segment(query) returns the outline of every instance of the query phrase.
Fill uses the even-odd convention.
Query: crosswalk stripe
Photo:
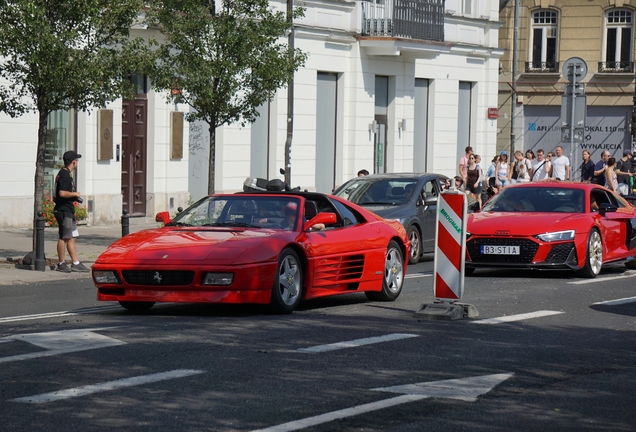
[[[128,378],[68,389],[53,392],[13,399],[9,400],[12,402],[31,403],[43,403],[56,401],[70,398],[84,396],[100,392],[146,384],[171,379],[180,378],[203,373],[203,370],[192,370],[183,369],[135,377]]]
[[[407,338],[418,337],[416,334],[401,334],[397,333],[395,334],[390,334],[382,336],[365,338],[342,342],[335,343],[326,345],[322,345],[298,349],[297,352],[312,353],[317,353],[337,350],[384,342],[399,340]]]
[[[495,318],[479,320],[469,321],[476,324],[497,324],[535,318],[560,314],[565,313],[561,311],[549,311],[545,310],[543,311],[539,311],[528,313],[506,316]]]

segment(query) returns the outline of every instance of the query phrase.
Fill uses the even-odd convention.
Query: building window
[[[606,32],[605,55],[605,61],[599,65],[599,72],[633,72],[633,64],[631,60],[632,19],[632,11],[619,9],[608,11],[606,15]]]
[[[540,10],[532,13],[531,48],[531,60],[526,66],[526,71],[550,72],[554,72],[558,71],[557,54],[557,13],[549,10]]]
[[[49,114],[47,125],[47,136],[45,153],[44,174],[44,182],[45,180],[44,193],[45,197],[52,197],[54,190],[54,179],[60,169],[64,166],[63,155],[67,150],[75,150],[75,112],[58,110]]]

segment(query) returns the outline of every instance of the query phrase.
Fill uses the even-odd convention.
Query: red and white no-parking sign
[[[461,191],[452,189],[440,194],[437,204],[437,217],[436,246],[434,258],[434,294],[435,298],[446,300],[461,300],[464,289],[464,270],[466,238],[467,204],[466,194]]]

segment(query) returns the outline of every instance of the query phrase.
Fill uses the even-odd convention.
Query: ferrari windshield
[[[370,179],[362,177],[351,180],[337,190],[334,194],[356,204],[367,205],[397,205],[406,203],[412,195],[418,180],[397,178],[393,179]]]
[[[482,212],[556,212],[585,213],[585,190],[577,189],[538,187],[526,187],[520,188],[510,187],[495,195],[483,208]]]
[[[205,197],[187,209],[177,215],[168,225],[173,226],[206,227],[236,227],[284,229],[291,230],[295,228],[295,222],[298,218],[298,211],[300,200],[296,197],[264,196],[249,196],[238,194],[230,196]]]

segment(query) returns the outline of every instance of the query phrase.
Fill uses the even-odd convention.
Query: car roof
[[[434,173],[380,173],[376,174],[371,174],[366,176],[356,177],[349,180],[370,180],[368,181],[387,179],[404,179],[415,178],[432,177],[447,178],[446,176]]]

